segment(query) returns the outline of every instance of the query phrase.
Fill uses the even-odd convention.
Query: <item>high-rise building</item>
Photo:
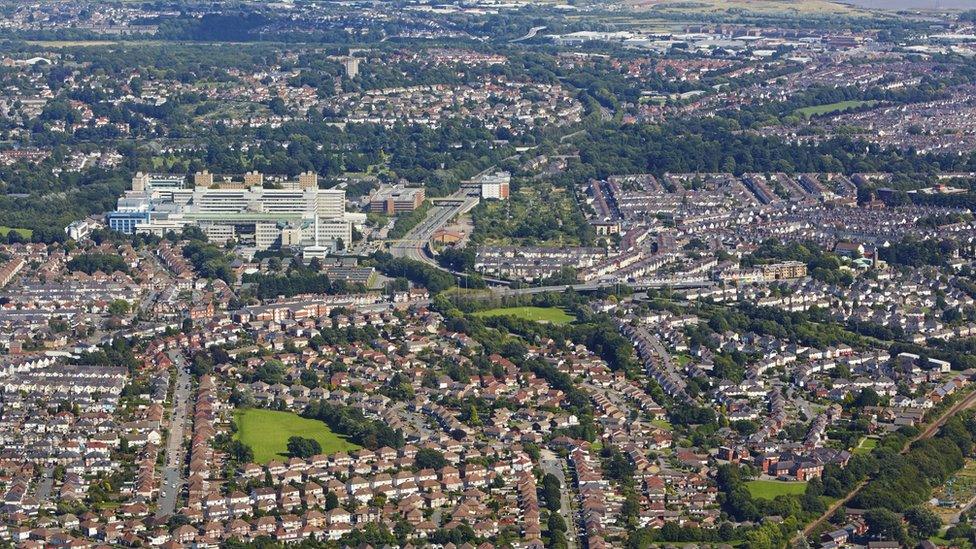
[[[304,190],[307,189],[318,189],[318,177],[317,173],[309,171],[310,172],[304,172],[300,174],[298,180],[299,188]]]
[[[208,187],[212,186],[214,182],[213,175],[209,171],[205,170],[204,171],[195,173],[193,179],[195,187]]]
[[[509,189],[511,177],[510,172],[495,172],[497,173],[484,175],[479,178],[481,189],[481,197],[484,199],[507,200],[509,197]]]
[[[347,78],[351,79],[356,77],[359,73],[359,66],[361,59],[354,57],[348,57],[344,59],[344,66]]]
[[[244,183],[245,187],[263,186],[263,174],[259,172],[255,171],[251,171],[244,174]]]
[[[154,174],[138,172],[132,177],[131,189],[134,191],[146,191],[171,189],[181,189],[185,188],[186,179],[183,175],[175,174]]]

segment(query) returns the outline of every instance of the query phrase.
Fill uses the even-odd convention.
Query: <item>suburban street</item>
[[[171,351],[169,355],[174,362],[178,371],[173,397],[173,403],[170,412],[170,425],[169,434],[165,448],[165,463],[162,475],[161,493],[158,500],[157,517],[165,517],[174,513],[184,483],[183,472],[185,457],[185,430],[189,414],[191,390],[191,379],[184,356],[179,351]]]
[[[553,474],[560,481],[561,491],[561,506],[560,513],[569,528],[566,533],[566,538],[569,548],[573,549],[578,546],[577,542],[579,533],[577,521],[574,515],[571,496],[572,492],[563,468],[564,460],[560,459],[552,450],[542,448],[539,462],[543,472]]]

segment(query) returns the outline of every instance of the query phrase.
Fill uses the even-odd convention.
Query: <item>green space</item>
[[[960,510],[957,506],[969,501],[976,496],[976,460],[967,459],[964,466],[945,482],[934,490],[932,494],[933,500],[956,503],[953,505],[944,506],[937,504],[933,504],[931,500],[925,504],[930,509],[946,524],[951,524],[958,516]]]
[[[575,320],[575,317],[566,312],[564,309],[553,307],[537,307],[528,306],[522,307],[496,308],[478,312],[474,315],[481,317],[508,316],[513,316],[521,319],[556,324],[566,324]]]
[[[653,426],[669,431],[673,430],[672,424],[668,421],[664,419],[655,419],[650,422]]]
[[[791,481],[759,480],[746,481],[747,488],[752,498],[763,499],[773,499],[781,495],[800,495],[805,493],[807,482]]]
[[[290,437],[297,436],[314,439],[319,442],[325,454],[342,451],[351,452],[361,447],[346,440],[344,436],[333,433],[325,423],[317,420],[303,418],[294,413],[262,409],[249,408],[234,411],[234,420],[238,429],[233,437],[253,449],[256,462],[262,464],[272,460],[287,458],[287,444]]]
[[[809,118],[813,116],[818,116],[839,113],[849,110],[867,106],[873,106],[877,104],[877,101],[867,101],[849,100],[830,104],[811,106],[795,110],[795,114],[805,118]]]
[[[545,181],[532,183],[526,182],[505,201],[483,201],[472,212],[474,227],[472,239],[476,243],[490,245],[568,246],[593,245],[596,235],[585,219],[572,193]]]
[[[15,228],[4,226],[0,226],[0,237],[6,237],[9,232],[15,231],[25,238],[30,238],[34,232],[29,229],[19,228]]]
[[[878,442],[878,438],[869,437],[865,437],[860,440],[858,445],[853,452],[856,455],[863,455],[868,454],[877,446]]]

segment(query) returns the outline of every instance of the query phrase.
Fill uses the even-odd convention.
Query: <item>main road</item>
[[[480,199],[478,191],[467,188],[462,188],[447,198],[431,199],[431,206],[424,220],[414,227],[401,239],[391,242],[390,247],[390,253],[395,257],[401,257],[423,262],[436,267],[440,268],[436,261],[425,253],[424,249],[433,237],[436,232],[448,224],[453,218],[468,212],[478,205]]]
[[[173,515],[185,481],[183,474],[186,451],[185,442],[185,431],[189,415],[191,391],[191,377],[184,356],[178,351],[173,350],[169,355],[177,369],[177,374],[170,413],[170,427],[165,449],[165,464],[162,475],[160,496],[159,496],[156,516],[160,518]]]

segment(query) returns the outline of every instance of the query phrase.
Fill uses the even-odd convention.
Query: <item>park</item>
[[[575,320],[575,317],[567,312],[563,309],[555,307],[541,307],[525,306],[520,307],[496,308],[477,312],[475,315],[481,317],[510,316],[526,320],[556,324],[566,324]]]
[[[234,438],[253,449],[255,461],[261,465],[275,459],[281,460],[289,457],[287,451],[288,438],[295,436],[313,439],[319,442],[325,454],[354,451],[361,447],[348,441],[342,436],[332,432],[326,424],[317,420],[304,418],[293,413],[280,411],[252,408],[235,410],[234,419],[237,429]]]

